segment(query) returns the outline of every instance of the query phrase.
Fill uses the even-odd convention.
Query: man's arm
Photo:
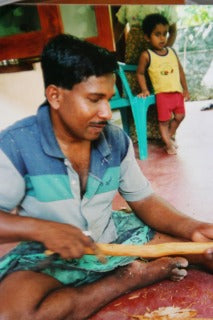
[[[156,230],[156,231],[187,240],[194,241],[209,241],[213,240],[213,225],[206,223],[198,221],[182,213],[176,209],[166,201],[160,197],[154,194],[142,200],[134,202],[129,202],[130,206],[140,219],[150,226]]]
[[[147,51],[143,51],[140,57],[138,66],[137,71],[137,76],[138,82],[140,86],[141,90],[141,93],[138,94],[139,97],[145,97],[150,95],[150,93],[147,87],[147,85],[145,75],[146,69],[148,65],[149,61],[149,55]]]
[[[43,243],[46,248],[54,252],[58,253],[64,258],[78,258],[82,256],[85,251],[85,247],[94,247],[89,237],[85,236],[79,228],[66,224],[60,223],[28,217],[19,216],[0,211],[0,243],[16,242],[21,241],[37,241]]]

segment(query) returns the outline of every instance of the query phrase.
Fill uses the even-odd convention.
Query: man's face
[[[55,129],[60,133],[64,133],[75,140],[87,140],[91,141],[97,139],[107,122],[107,121],[111,119],[112,115],[109,102],[114,93],[115,75],[111,73],[99,77],[91,76],[81,83],[74,85],[72,89],[70,90],[59,88],[60,95],[59,106],[55,111],[57,114],[57,120],[54,124]]]

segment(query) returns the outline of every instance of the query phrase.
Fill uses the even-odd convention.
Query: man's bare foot
[[[172,258],[170,257],[163,257],[146,263],[141,261],[137,260],[127,266],[119,268],[116,275],[120,278],[122,278],[124,282],[129,284],[129,290],[141,288],[159,281],[166,279],[170,279],[174,281],[179,281],[183,279],[187,275],[187,271],[184,269],[188,266],[188,262],[185,258],[179,257]]]

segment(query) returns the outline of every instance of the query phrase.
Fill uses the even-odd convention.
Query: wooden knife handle
[[[108,244],[96,243],[97,248],[99,252],[100,252],[104,255],[113,256],[133,256],[147,258],[156,258],[158,257],[174,255],[201,254],[209,248],[213,248],[213,241],[211,242],[177,242],[165,243],[149,245],[148,244],[144,245],[138,245],[116,244]],[[95,254],[94,250],[90,248],[85,248],[85,254]],[[50,255],[54,253],[49,250],[45,250],[45,254]]]

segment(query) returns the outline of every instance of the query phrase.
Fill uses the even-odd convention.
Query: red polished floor
[[[204,272],[196,270],[190,270],[187,277],[183,280],[179,282],[175,282],[167,280],[161,282],[125,295],[115,300],[106,306],[96,314],[88,319],[93,320],[123,320],[138,319],[133,317],[133,315],[143,315],[147,312],[151,312],[161,307],[178,307],[182,309],[188,309],[193,310],[197,313],[193,318],[204,318],[213,319],[213,276]]]

